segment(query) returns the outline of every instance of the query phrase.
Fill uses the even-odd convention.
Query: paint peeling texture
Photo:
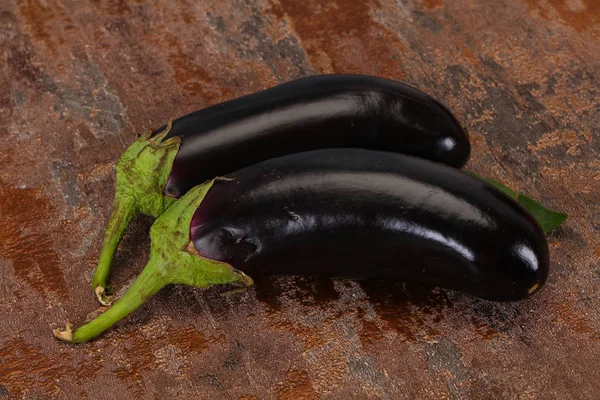
[[[597,399],[600,388],[600,110],[600,3],[596,0],[266,0],[144,1],[2,0],[0,8],[0,312],[0,399],[188,398],[211,399]],[[549,237],[553,269],[547,286],[527,301],[499,305],[452,292],[399,282],[361,282],[290,277],[261,279],[246,292],[223,295],[227,288],[198,289],[170,286],[101,338],[75,347],[55,340],[51,330],[69,320],[77,326],[100,312],[90,286],[114,192],[114,162],[139,133],[194,110],[310,74],[335,72],[379,75],[413,84],[448,105],[468,129],[474,146],[469,169],[504,183],[571,217]],[[116,257],[113,279],[117,298],[130,284],[148,259],[150,218],[136,218]]]

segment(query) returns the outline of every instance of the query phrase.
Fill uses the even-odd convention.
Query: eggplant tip
[[[95,293],[98,300],[101,304],[105,306],[109,306],[110,305],[112,300],[110,296],[107,294],[107,290],[102,286],[97,286],[95,289]]]
[[[66,323],[66,325],[65,329],[62,329],[58,328],[53,330],[54,335],[57,339],[62,340],[68,342],[73,342],[73,337],[72,324],[70,323]]]

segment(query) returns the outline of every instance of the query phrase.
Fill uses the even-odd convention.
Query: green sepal
[[[98,335],[135,310],[167,284],[182,284],[202,288],[219,284],[231,284],[244,287],[254,284],[252,279],[227,263],[204,258],[198,255],[190,241],[190,225],[194,213],[213,184],[214,180],[193,188],[156,220],[150,231],[151,243],[150,259],[140,275],[123,297],[97,318],[73,331],[70,324],[63,330],[54,330],[55,336],[62,340],[78,343],[88,340]]]
[[[164,195],[164,189],[172,168],[173,163],[182,141],[178,136],[164,140],[171,128],[171,121],[164,131],[152,137],[150,131],[143,135],[127,148],[116,163],[116,187],[112,213],[106,228],[102,249],[92,284],[101,303],[108,304],[108,300],[106,296],[107,282],[115,252],[129,224],[135,215],[140,213],[157,217],[176,201]]]

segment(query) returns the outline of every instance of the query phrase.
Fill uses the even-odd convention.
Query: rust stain
[[[471,49],[465,44],[459,44],[460,47],[463,54],[467,60],[469,60],[472,65],[476,65],[477,61],[478,63],[478,59],[477,57]],[[439,0],[440,4],[441,6],[441,0]]]
[[[204,93],[203,89],[203,85],[213,80],[211,76],[201,67],[195,64],[192,58],[185,53],[181,47],[177,38],[171,34],[165,34],[164,39],[168,44],[172,51],[167,60],[174,72],[174,80],[178,83],[182,85],[183,89],[193,96],[200,96]]]
[[[104,0],[101,7],[103,12],[109,15],[118,16],[122,16],[131,14],[131,9],[129,6],[127,1],[121,0]]]
[[[428,10],[429,10],[441,7],[443,6],[443,1],[441,0],[423,0],[423,7]]]
[[[126,335],[132,340],[133,344],[122,348],[121,352],[125,360],[125,365],[114,370],[113,373],[120,381],[130,386],[135,393],[139,396],[143,394],[143,376],[146,374],[156,370],[156,357],[153,350],[153,341],[142,336],[137,330]]]
[[[74,24],[62,7],[51,0],[28,0],[19,2],[19,12],[24,21],[29,33],[34,41],[41,41],[45,43],[51,55],[55,56],[58,45],[63,45],[67,42],[63,35],[57,35],[57,29],[64,29],[64,31],[72,33],[79,30]]]
[[[325,341],[319,329],[317,329],[300,324],[294,324],[287,319],[281,319],[281,313],[269,313],[270,318],[269,327],[276,330],[289,332],[302,339],[305,350],[309,350],[315,348],[320,347],[325,345]]]
[[[403,73],[399,70],[397,62],[392,59],[393,54],[399,55],[403,50],[403,46],[396,34],[376,21],[371,14],[371,7],[378,7],[379,3],[373,0],[367,1],[338,1],[322,2],[311,0],[301,2],[294,0],[281,0],[272,3],[272,12],[279,19],[287,17],[300,37],[312,64],[321,73],[367,73],[376,75],[393,76],[399,79],[403,77]]]
[[[275,330],[289,332],[301,339],[306,350],[324,346],[327,342],[322,328],[317,328],[299,323],[295,323],[286,318],[282,308],[283,303],[291,303],[320,308],[326,312],[331,309],[332,303],[340,298],[340,294],[336,291],[332,279],[326,279],[303,277],[288,277],[288,279],[281,279],[274,277],[258,277],[254,289],[257,295],[257,299],[267,307],[267,314],[269,318],[269,327]],[[323,320],[323,327],[342,317],[341,313],[337,313]]]
[[[232,96],[231,91],[224,87],[216,85],[211,85],[217,81],[203,68],[194,61],[193,57],[189,56],[183,49],[176,36],[168,32],[164,31],[161,38],[167,43],[167,47],[172,50],[166,60],[174,72],[173,79],[191,96],[202,98],[211,104],[227,96]]]
[[[215,338],[206,338],[204,334],[197,331],[192,325],[184,328],[169,328],[155,337],[148,337],[138,330],[133,330],[125,334],[124,342],[131,343],[122,347],[121,353],[125,361],[114,371],[114,375],[124,383],[130,386],[133,392],[140,396],[144,394],[144,380],[147,375],[154,372],[161,367],[162,360],[157,357],[159,350],[171,345],[181,350],[181,355],[179,361],[182,374],[189,369],[189,363],[193,357],[197,356],[209,349],[210,345],[217,343],[224,343],[227,339],[222,335]]]
[[[595,334],[592,336],[598,336],[598,334],[591,324],[589,319],[579,311],[575,311],[572,304],[566,301],[564,302],[555,304],[556,316],[553,322],[566,326],[578,334]]]
[[[307,372],[291,369],[286,374],[286,381],[282,383],[277,384],[274,389],[277,400],[315,400],[319,398],[315,390],[312,385]]]
[[[553,19],[546,6],[547,3],[554,11],[558,13],[563,21],[577,31],[584,31],[594,26],[600,21],[600,2],[596,0],[526,0],[530,7],[537,9],[541,16],[547,19]]]
[[[9,392],[14,395],[25,396],[32,387],[42,387],[46,395],[57,394],[63,390],[57,383],[61,378],[68,375],[76,377],[76,381],[81,385],[87,383],[103,369],[102,360],[102,353],[97,351],[85,351],[87,359],[80,357],[74,368],[64,361],[71,361],[70,355],[58,354],[59,361],[50,358],[41,352],[39,348],[29,345],[16,338],[4,343],[0,348],[0,377],[4,379],[2,383],[6,386]],[[82,387],[80,397],[85,397],[85,393]]]
[[[594,251],[594,256],[598,259],[600,260],[600,244],[598,245],[596,245]]]
[[[383,340],[384,338],[385,329],[373,318],[368,318],[365,311],[363,308],[359,308],[357,317],[362,322],[362,328],[359,333],[360,340],[363,346],[368,347],[377,343]]]
[[[56,16],[53,10],[55,8],[50,6],[45,2],[43,3],[39,0],[21,1],[19,6],[21,15],[25,21],[25,25],[28,28],[33,39],[37,40],[44,41],[50,50],[55,51],[56,49],[56,45],[52,39],[52,35],[48,32],[49,26]]]
[[[475,329],[475,333],[479,336],[479,338],[483,340],[490,341],[498,337],[499,333],[494,329],[490,326],[488,322],[482,319],[475,317],[471,317],[471,322]]]
[[[52,361],[45,355],[41,353],[38,349],[28,345],[20,340],[15,338],[4,343],[0,348],[0,376],[9,393],[23,395],[27,393],[32,387],[42,386],[46,395],[56,395],[62,390],[57,383],[58,379],[63,373],[61,365]]]
[[[166,334],[165,338],[168,343],[182,350],[187,355],[200,353],[208,349],[211,344],[218,343],[222,343],[226,342],[226,338],[222,335],[217,338],[213,338],[207,339],[202,333],[197,331],[194,327],[191,326],[183,329],[171,330]]]
[[[571,155],[577,155],[580,151],[582,146],[588,144],[592,138],[585,135],[576,134],[578,133],[571,131],[554,131],[556,132],[551,132],[544,135],[534,144],[529,144],[528,149],[535,153],[544,150],[566,145],[567,146],[566,154]]]
[[[57,296],[62,300],[68,300],[67,288],[61,269],[58,257],[52,248],[53,244],[50,238],[50,232],[45,231],[44,223],[52,218],[51,212],[52,208],[49,200],[43,196],[41,189],[17,189],[0,181],[0,215],[4,216],[0,222],[0,253],[2,257],[11,262],[17,278],[25,282],[45,297]]]

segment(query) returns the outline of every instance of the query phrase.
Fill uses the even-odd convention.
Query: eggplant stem
[[[221,284],[230,284],[240,287],[247,287],[253,284],[253,279],[226,263],[201,257],[190,246],[190,223],[196,209],[212,186],[213,180],[192,189],[155,221],[150,232],[152,243],[150,259],[139,276],[123,297],[98,317],[73,331],[68,323],[66,331],[55,330],[54,334],[58,339],[78,343],[88,340],[100,334],[141,306],[153,295],[167,284],[183,284],[200,288]]]
[[[126,229],[135,215],[137,214],[137,209],[134,198],[116,192],[113,210],[106,229],[102,249],[92,283],[94,290],[99,301],[104,305],[109,305],[109,298],[107,294],[107,282],[114,256],[120,242]]]
[[[98,299],[103,305],[108,305],[110,301],[107,284],[114,255],[123,236],[132,219],[140,213],[156,217],[160,216],[175,200],[164,195],[164,188],[168,180],[174,160],[181,144],[181,140],[178,136],[163,141],[171,128],[173,122],[169,121],[165,130],[154,137],[147,135],[142,136],[127,148],[118,161],[116,167],[116,188],[112,214],[108,223],[98,264],[92,284]]]
[[[57,335],[55,330],[55,336],[59,339],[77,343],[85,341],[101,333],[138,308],[149,298],[167,284],[161,277],[159,267],[156,259],[151,259],[148,264],[124,296],[102,314],[90,322],[72,331],[70,335]],[[67,331],[69,330],[67,324]]]

